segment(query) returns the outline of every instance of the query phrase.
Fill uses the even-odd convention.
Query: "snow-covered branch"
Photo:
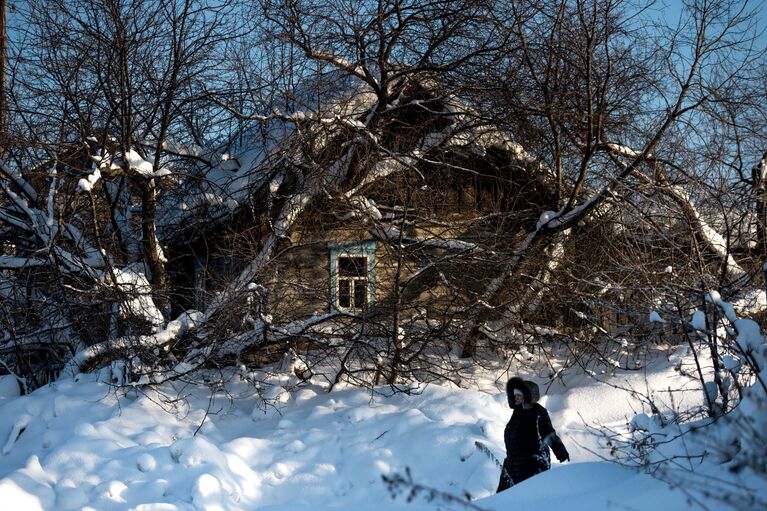
[[[0,268],[9,269],[15,269],[28,267],[43,266],[50,263],[49,261],[41,258],[31,258],[0,255]]]
[[[0,173],[8,179],[14,185],[19,188],[22,192],[30,201],[35,202],[37,201],[37,192],[23,176],[17,171],[6,166],[4,162],[0,161]]]
[[[657,190],[678,204],[689,221],[691,226],[702,240],[706,243],[707,247],[721,259],[725,267],[725,271],[733,281],[737,281],[745,277],[746,273],[733,257],[728,243],[722,235],[702,217],[692,198],[686,190],[680,186],[669,185],[662,183],[654,183],[650,178],[634,168],[631,172],[633,176],[646,183],[654,185]],[[615,156],[636,158],[642,155],[638,152],[624,146],[613,144],[606,144],[607,149]],[[649,163],[656,166],[665,164],[649,155],[641,157]],[[616,163],[624,168],[629,166],[616,158]]]
[[[164,329],[154,334],[141,336],[128,336],[95,344],[75,354],[62,370],[62,374],[75,375],[80,372],[91,362],[110,353],[126,351],[129,359],[132,352],[162,348],[167,344],[198,325],[202,317],[199,312],[193,311],[181,314],[177,319],[170,321]]]

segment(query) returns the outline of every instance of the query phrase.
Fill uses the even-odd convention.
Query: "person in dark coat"
[[[504,490],[550,468],[551,463],[549,449],[551,448],[559,462],[569,461],[569,454],[553,427],[547,410],[537,402],[539,398],[538,384],[515,377],[508,381],[506,388],[509,405],[514,411],[505,429],[504,436],[506,451],[506,457],[503,464],[497,492]]]

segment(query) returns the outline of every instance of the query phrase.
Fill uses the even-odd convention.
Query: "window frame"
[[[358,242],[329,243],[330,255],[330,299],[331,310],[355,313],[362,313],[374,307],[375,303],[375,263],[376,241],[369,240]],[[367,299],[363,307],[342,307],[339,301],[340,297],[339,286],[341,280],[346,279],[354,281],[366,279]],[[339,270],[339,259],[344,257],[363,257],[366,262],[366,275],[362,277],[341,277]],[[350,300],[354,302],[355,287],[353,284],[350,288]]]

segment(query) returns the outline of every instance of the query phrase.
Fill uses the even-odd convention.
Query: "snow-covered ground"
[[[606,384],[580,375],[546,386],[543,379],[528,375],[542,384],[542,402],[550,411],[554,424],[570,451],[572,462],[562,464],[499,495],[494,495],[498,477],[497,465],[478,444],[503,459],[503,430],[510,413],[502,388],[508,373],[483,374],[470,390],[433,385],[409,388],[409,393],[392,393],[388,387],[372,391],[346,387],[327,393],[323,387],[312,384],[290,394],[277,385],[265,392],[277,400],[277,406],[265,406],[247,382],[232,383],[214,396],[203,387],[164,385],[159,391],[117,389],[98,381],[98,374],[53,383],[25,397],[13,396],[6,377],[0,380],[0,508],[11,510],[273,510],[318,510],[465,509],[462,504],[439,499],[429,502],[423,492],[407,503],[408,487],[394,500],[381,475],[410,474],[413,482],[457,496],[470,494],[473,506],[488,510],[502,509],[592,511],[596,509],[673,510],[701,508],[683,492],[647,475],[601,459],[610,455],[591,428],[622,429],[642,407],[640,400],[613,385],[655,393],[660,402],[665,388],[688,389],[674,394],[674,402],[702,400],[700,388],[674,370],[675,359],[659,361],[655,369],[615,375]],[[287,385],[294,382],[285,377],[273,381]]]

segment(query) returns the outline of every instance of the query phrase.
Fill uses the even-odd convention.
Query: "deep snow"
[[[702,391],[673,369],[674,360],[659,362],[658,369],[613,375],[609,385],[581,375],[541,389],[549,392],[542,399],[571,454],[572,461],[494,496],[499,472],[493,460],[476,445],[481,442],[497,457],[503,459],[503,429],[510,414],[502,388],[508,373],[482,374],[471,390],[433,385],[409,388],[410,393],[348,388],[328,392],[314,384],[291,393],[282,388],[296,382],[287,377],[275,378],[265,393],[276,400],[276,406],[267,406],[243,380],[212,396],[207,389],[193,386],[161,387],[163,392],[117,389],[98,381],[98,375],[84,375],[52,384],[19,398],[4,377],[0,402],[0,502],[3,509],[88,510],[318,510],[461,509],[460,504],[427,500],[421,495],[408,504],[405,492],[394,501],[381,476],[411,472],[413,481],[456,496],[471,494],[472,504],[488,510],[504,509],[590,511],[597,509],[675,510],[699,508],[682,491],[634,470],[600,459],[609,455],[590,428],[625,429],[632,417],[643,410],[641,401],[619,387],[656,391],[660,402],[663,389],[690,387],[687,392],[675,393],[675,399],[701,400]]]

